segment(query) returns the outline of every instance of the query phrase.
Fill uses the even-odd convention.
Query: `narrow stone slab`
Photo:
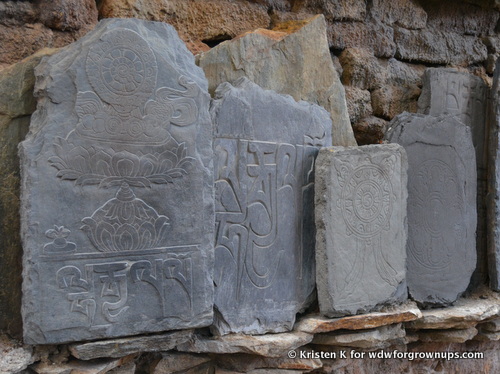
[[[154,352],[167,351],[173,349],[178,345],[186,342],[192,338],[193,330],[181,330],[159,335],[149,335],[136,337],[107,340],[78,344],[70,345],[69,349],[72,355],[78,359],[87,360],[98,358],[115,358],[127,356],[127,355],[140,352]]]
[[[255,369],[289,369],[309,371],[321,368],[323,364],[319,358],[314,358],[314,353],[309,349],[298,349],[296,352],[297,356],[291,359],[287,353],[284,357],[272,358],[246,354],[235,354],[220,356],[217,359],[217,365],[232,372],[245,373]]]
[[[368,329],[404,322],[408,322],[416,320],[422,317],[422,312],[418,309],[414,303],[408,303],[401,306],[395,306],[391,312],[374,312],[361,315],[343,317],[331,319],[319,316],[307,316],[303,318],[295,325],[294,330],[313,334],[322,333],[343,329],[352,330]]]
[[[448,68],[428,68],[422,77],[423,83],[422,93],[418,99],[419,113],[437,116],[446,115],[453,116],[471,128],[472,140],[476,153],[477,175],[477,202],[478,223],[476,235],[477,264],[472,283],[476,286],[485,283],[488,275],[486,256],[486,205],[487,181],[487,125],[486,121],[488,86],[482,79],[471,74]]]
[[[407,162],[405,151],[400,145],[375,145],[360,147],[337,147],[325,148],[321,150],[315,164],[316,176],[315,196],[317,233],[316,238],[316,278],[320,311],[324,315],[332,317],[367,312],[378,306],[403,301],[407,296],[405,279],[406,237]]]
[[[23,314],[25,343],[43,344],[115,337],[150,332],[206,326],[212,322],[213,289],[210,264],[212,263],[214,219],[211,125],[207,81],[173,28],[166,24],[134,20],[103,20],[93,32],[41,63],[37,69],[38,108],[32,117],[30,132],[20,148],[22,171],[22,237],[24,248]]]
[[[454,117],[437,117],[404,113],[393,119],[386,137],[391,142],[401,144],[406,150],[408,157],[408,210],[407,277],[409,293],[414,300],[425,306],[443,306],[454,302],[467,288],[476,265],[476,253],[475,238],[477,217],[476,212],[476,173],[475,152],[473,147],[470,128]]]
[[[183,372],[188,369],[198,366],[211,361],[210,357],[206,355],[200,355],[171,351],[173,352],[169,352],[163,353],[160,360],[156,365],[153,370],[151,374],[161,374]]]
[[[422,318],[406,324],[407,327],[413,329],[464,329],[475,326],[479,322],[487,320],[490,318],[500,315],[500,299],[494,295],[489,295],[487,299],[481,299],[477,298],[469,299],[460,299],[452,306],[445,308],[427,310],[422,312]]]
[[[395,343],[395,340],[402,342],[406,335],[405,330],[403,329],[401,324],[395,324],[364,331],[343,333],[345,332],[320,334],[314,336],[313,344],[325,345],[329,345],[368,349],[377,349],[387,347]]]
[[[192,340],[177,347],[178,351],[202,353],[215,353],[219,354],[234,353],[244,353],[255,354],[267,357],[282,357],[290,351],[309,343],[313,340],[313,335],[301,332],[294,332],[292,333],[287,333],[260,335],[253,336],[241,334],[233,334],[212,338],[195,335]]]
[[[500,103],[500,60],[498,60],[496,65],[491,94],[489,133],[488,154],[489,158],[488,171],[487,220],[487,228],[488,238],[487,242],[488,264],[490,283],[490,287],[496,291],[500,291],[500,193],[499,189],[500,163],[499,155],[500,147],[500,117],[499,113]]]
[[[211,109],[215,129],[216,217],[215,306],[216,311],[213,329],[216,334],[238,333],[261,334],[268,332],[284,332],[292,329],[297,313],[305,308],[310,301],[315,287],[314,272],[314,192],[313,163],[320,146],[331,145],[330,121],[328,113],[319,106],[304,102],[297,102],[291,97],[264,90],[246,78],[241,78],[233,84],[226,83],[218,87]]]
[[[419,341],[423,342],[442,343],[463,343],[467,341],[471,340],[478,334],[478,330],[473,327],[464,329],[434,330],[427,331],[423,330],[418,332]]]
[[[305,20],[281,22],[277,23],[273,30],[261,29],[246,33],[221,44],[198,56],[198,63],[204,70],[209,82],[209,90],[212,94],[220,84],[227,82],[232,83],[242,77],[246,77],[263,88],[273,90],[279,93],[293,96],[295,100],[303,100],[321,105],[331,114],[333,144],[344,146],[355,146],[356,144],[348,114],[344,88],[333,64],[327,39],[327,25],[322,14]]]

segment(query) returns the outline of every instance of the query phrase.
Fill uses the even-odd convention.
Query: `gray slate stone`
[[[25,342],[41,344],[114,337],[149,332],[205,326],[212,322],[213,289],[211,275],[213,248],[214,212],[212,159],[213,155],[207,82],[201,69],[195,66],[194,59],[171,26],[160,23],[117,19],[102,21],[95,30],[37,66],[35,91],[39,92],[38,109],[33,115],[28,136],[20,148],[22,172],[22,237],[24,248],[23,316]]]
[[[292,97],[264,90],[246,78],[241,78],[232,85],[225,83],[218,87],[211,109],[215,130],[216,225],[215,304],[216,311],[214,329],[217,334],[240,332],[251,334],[289,331],[294,324],[296,313],[306,307],[314,290],[314,279],[313,162],[320,146],[331,145],[331,124],[328,113],[322,107],[304,102],[295,102]]]
[[[445,306],[455,301],[466,289],[476,265],[475,237],[477,217],[476,212],[476,171],[475,154],[470,128],[454,117],[440,117],[403,113],[394,119],[387,134],[387,139],[392,142],[401,144],[406,150],[408,157],[408,208],[407,279],[410,296],[419,303],[425,306]]]
[[[340,147],[322,148],[315,163],[316,185],[315,189],[316,221],[316,278],[320,310],[322,314],[333,317],[366,312],[379,305],[393,303],[407,299],[405,278],[406,240],[407,161],[404,149],[398,145],[372,145],[361,147]]]
[[[500,197],[499,188],[500,164],[500,130],[500,114],[499,110],[500,106],[500,60],[498,60],[496,65],[495,72],[491,94],[489,133],[488,154],[489,159],[488,170],[487,216],[487,247],[489,275],[491,288],[496,291],[500,291]]]
[[[476,152],[477,174],[477,202],[478,222],[476,238],[477,266],[473,279],[473,285],[485,284],[487,277],[486,244],[486,207],[487,179],[487,155],[486,151],[487,133],[486,119],[488,86],[482,79],[474,75],[447,68],[429,68],[424,72],[422,93],[419,99],[419,113],[428,114],[435,116],[447,115],[454,116],[469,127],[472,133],[472,140]]]

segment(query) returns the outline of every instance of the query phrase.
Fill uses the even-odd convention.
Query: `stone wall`
[[[234,334],[216,338],[203,328],[88,343],[54,346],[28,346],[10,340],[20,336],[21,322],[20,316],[21,248],[19,240],[19,172],[15,145],[25,137],[34,105],[34,68],[43,56],[55,53],[41,47],[61,47],[79,39],[96,25],[97,18],[130,17],[167,22],[173,25],[206,72],[214,91],[219,82],[216,74],[209,76],[207,67],[225,48],[237,50],[240,44],[249,45],[265,37],[266,59],[274,58],[275,69],[283,65],[283,82],[268,82],[269,72],[246,56],[245,73],[269,88],[320,104],[331,113],[334,123],[333,142],[349,146],[351,134],[342,130],[348,115],[358,144],[381,143],[391,119],[404,111],[417,112],[426,67],[454,67],[476,75],[490,85],[500,41],[496,26],[500,15],[498,3],[491,1],[426,1],[400,0],[396,2],[353,0],[342,1],[300,0],[225,0],[155,1],[151,0],[41,1],[5,1],[0,3],[0,117],[0,162],[2,177],[0,188],[0,280],[9,286],[0,289],[0,331],[9,333],[0,340],[0,373],[59,373],[74,372],[97,373],[301,373],[404,371],[410,373],[431,372],[497,372],[500,368],[500,357],[498,353],[500,302],[496,294],[479,286],[487,281],[483,274],[475,284],[480,290],[461,299],[452,307],[436,310],[420,310],[412,303],[358,316],[327,319],[318,315],[318,308],[314,303],[293,324],[293,314],[287,324],[291,332],[253,336]],[[365,359],[368,352],[387,352],[477,352],[485,354],[483,359],[432,359],[384,358]],[[331,53],[318,53],[308,38],[326,28],[325,48]],[[329,76],[328,82],[311,79],[312,92],[299,92],[300,82],[320,72]],[[322,353],[331,353],[336,359],[316,357]],[[224,40],[235,40],[214,49]],[[311,18],[319,12],[324,18]],[[43,92],[35,92],[35,96],[43,97]],[[24,58],[20,64],[9,66]],[[18,48],[20,38],[24,44]]]

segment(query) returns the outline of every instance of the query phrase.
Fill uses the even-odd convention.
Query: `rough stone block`
[[[487,278],[486,249],[486,211],[487,159],[486,144],[487,126],[486,121],[488,85],[479,77],[453,69],[439,68],[429,68],[424,72],[422,94],[418,100],[419,113],[428,114],[435,116],[446,115],[454,116],[471,128],[472,140],[476,153],[477,175],[477,202],[478,222],[476,239],[477,255],[477,267],[473,282],[476,285],[485,283]]]
[[[394,40],[397,46],[396,58],[406,61],[412,61],[437,64],[451,64],[455,65],[466,66],[481,62],[486,61],[488,53],[486,47],[477,36],[465,35],[447,31],[442,31],[432,28],[428,28],[421,30],[408,30],[401,28],[395,28],[394,33]]]
[[[374,0],[371,5],[371,15],[386,24],[391,25],[395,24],[408,29],[421,29],[426,27],[427,21],[427,14],[421,5],[411,0],[398,0],[394,1]]]
[[[353,124],[353,129],[355,133],[356,139],[359,145],[379,144],[382,143],[387,127],[388,121],[382,119],[374,116],[364,117],[360,122]]]
[[[35,88],[39,95],[37,111],[33,114],[29,134],[20,147],[22,173],[21,192],[21,217],[24,252],[23,269],[23,314],[25,342],[41,344],[114,337],[149,332],[207,326],[212,322],[213,288],[211,274],[213,251],[214,214],[211,123],[206,78],[194,63],[194,59],[170,25],[136,20],[104,20],[92,33],[41,63],[36,69],[37,81]]]
[[[215,283],[216,287],[214,328],[218,334],[237,332],[257,334],[288,331],[293,327],[296,314],[307,306],[314,289],[314,195],[313,163],[319,147],[331,145],[330,121],[328,113],[319,106],[304,102],[295,102],[292,97],[264,90],[244,77],[231,84],[227,83],[218,87],[211,109],[215,133],[216,239]]]
[[[222,43],[199,57],[199,64],[204,70],[209,82],[209,92],[213,92],[219,84],[226,82],[232,83],[237,79],[244,76],[263,88],[273,90],[279,93],[293,96],[295,100],[303,100],[322,105],[332,116],[332,137],[334,145],[356,145],[347,110],[344,90],[332,61],[326,38],[326,25],[324,16],[320,15],[306,20],[280,23],[272,30],[259,29],[230,41]]]
[[[401,144],[406,149],[408,157],[408,240],[407,280],[410,296],[424,306],[443,306],[454,302],[466,289],[476,265],[475,239],[477,218],[476,209],[476,163],[470,128],[454,117],[437,117],[405,113],[395,117],[386,136],[390,142]]]
[[[316,238],[316,278],[320,312],[331,317],[367,312],[378,305],[392,303],[406,299],[405,267],[407,175],[407,162],[404,149],[397,145],[373,145],[364,147],[333,147],[320,150],[315,166],[316,180],[315,196],[317,233]]]
[[[335,20],[348,21],[365,21],[367,4],[365,0],[337,0],[333,1],[329,0],[299,0],[297,1],[293,1],[292,11],[297,12],[306,10],[308,12],[314,14],[324,14],[329,21]]]

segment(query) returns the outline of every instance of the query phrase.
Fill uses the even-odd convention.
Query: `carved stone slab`
[[[313,162],[320,146],[331,145],[331,124],[328,112],[318,106],[304,102],[295,102],[292,97],[264,90],[244,77],[232,84],[226,83],[219,86],[211,110],[216,136],[214,143],[215,152],[216,220],[215,305],[216,309],[214,331],[219,334],[238,332],[257,334],[288,331],[292,328],[296,314],[307,305],[314,289],[314,202]]]
[[[483,284],[487,278],[486,243],[486,205],[487,181],[487,125],[486,121],[488,86],[482,79],[474,75],[449,68],[430,68],[425,71],[423,78],[423,89],[418,104],[420,113],[436,116],[447,115],[454,116],[469,127],[472,133],[472,140],[476,152],[477,174],[477,203],[478,221],[476,239],[476,244],[478,260],[476,270],[472,280],[475,285]]]
[[[405,300],[407,296],[405,277],[406,241],[407,160],[405,150],[400,145],[373,145],[361,147],[339,147],[323,148],[318,155],[315,166],[316,182],[315,189],[316,219],[316,277],[320,310],[322,314],[333,317],[366,312],[377,306]]]
[[[117,19],[102,21],[93,32],[40,64],[36,70],[37,80],[35,91],[39,92],[38,110],[33,116],[27,140],[20,147],[22,170],[22,236],[24,248],[23,315],[25,343],[41,344],[114,337],[147,332],[205,326],[212,322],[213,289],[210,266],[213,254],[214,215],[211,126],[207,85],[204,75],[171,26],[159,23]]]
[[[488,154],[489,158],[488,173],[487,217],[487,231],[488,235],[487,246],[490,287],[496,291],[500,291],[500,190],[499,192],[500,165],[499,153],[500,149],[500,60],[498,60],[496,66],[491,95],[489,134]]]
[[[393,120],[386,137],[389,141],[401,144],[406,150],[408,157],[408,212],[407,279],[410,296],[424,306],[444,306],[453,302],[466,290],[476,265],[475,237],[477,217],[476,212],[476,163],[470,128],[454,117],[440,117],[403,113]]]

